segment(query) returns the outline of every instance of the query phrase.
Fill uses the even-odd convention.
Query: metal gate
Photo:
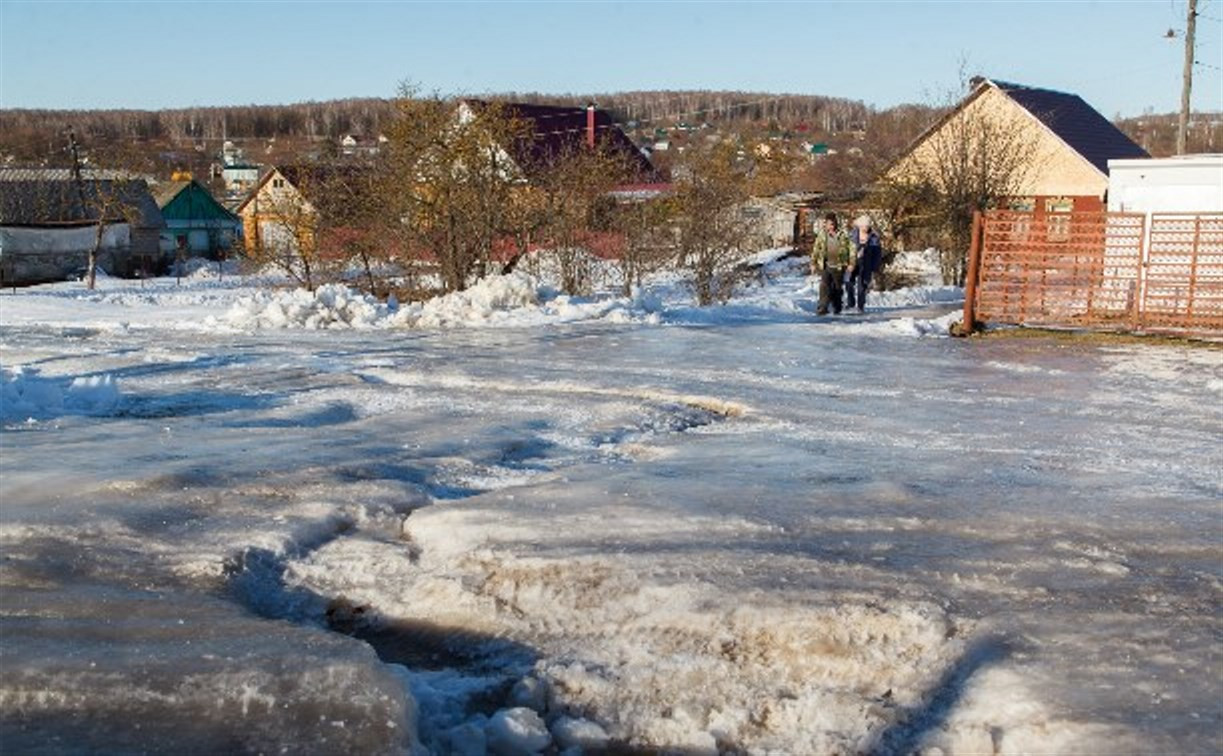
[[[1223,336],[1223,214],[1154,214],[1087,212],[1037,214],[1011,211],[991,211],[975,216],[966,287],[964,323],[985,322]]]

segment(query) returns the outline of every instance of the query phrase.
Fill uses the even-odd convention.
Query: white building
[[[1109,161],[1108,211],[1155,213],[1223,213],[1223,154],[1203,155],[1190,155],[1166,158],[1128,159],[1113,159]]]

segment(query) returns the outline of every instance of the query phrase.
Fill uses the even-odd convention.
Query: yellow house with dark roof
[[[1012,207],[1038,213],[1104,210],[1109,179],[1107,162],[1111,159],[1148,157],[1146,152],[1077,95],[988,79],[978,79],[969,95],[953,110],[925,131],[907,152],[884,173],[887,179],[904,182],[925,177],[939,187],[940,161],[960,144],[970,144],[975,156],[989,161],[991,156],[980,152],[993,149],[997,161],[1018,160],[1018,183],[1011,201]],[[1002,144],[980,144],[973,141],[983,128]]]

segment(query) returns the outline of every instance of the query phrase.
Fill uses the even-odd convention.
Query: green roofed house
[[[162,230],[160,246],[163,255],[174,256],[180,247],[190,255],[221,259],[240,247],[242,224],[238,216],[223,207],[203,185],[193,180],[164,182],[153,189],[153,194],[167,226]]]

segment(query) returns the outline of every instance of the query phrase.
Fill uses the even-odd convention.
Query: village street
[[[726,318],[709,324],[592,322],[539,328],[321,331],[24,324],[6,297],[0,347],[6,369],[22,365],[30,420],[5,411],[0,520],[4,743],[193,751],[222,742],[240,750],[299,746],[334,751],[459,750],[462,744],[495,739],[511,705],[539,709],[557,748],[565,743],[803,753],[877,751],[1209,751],[1217,746],[1222,714],[1219,669],[1223,354],[1206,347],[1048,337],[953,340],[913,327],[954,307],[879,310],[860,318]]]

